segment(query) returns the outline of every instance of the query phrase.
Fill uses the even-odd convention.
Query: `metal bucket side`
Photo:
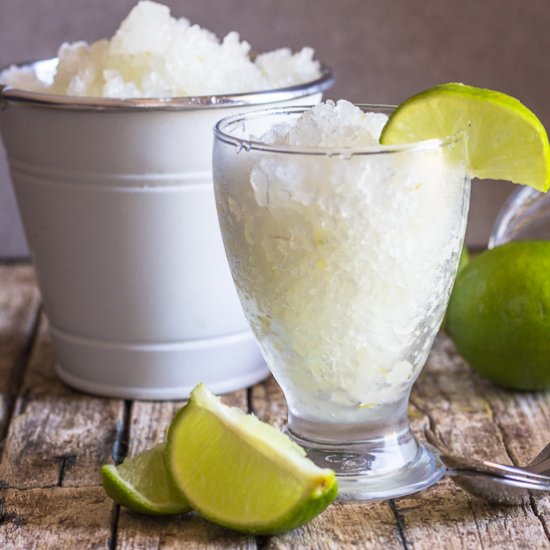
[[[128,398],[174,399],[184,397],[195,384],[202,381],[218,392],[231,391],[265,377],[268,373],[247,325],[231,279],[218,226],[211,177],[212,126],[216,120],[242,107],[173,111],[156,110],[128,111],[55,109],[27,103],[9,104],[0,114],[2,132],[15,191],[52,334],[60,376],[71,385],[89,392]],[[294,100],[294,104],[311,104],[320,100],[320,94]]]

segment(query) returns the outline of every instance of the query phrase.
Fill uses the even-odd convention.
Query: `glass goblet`
[[[394,497],[415,492],[436,482],[443,474],[443,467],[429,449],[417,443],[409,427],[407,409],[411,388],[426,360],[443,317],[454,279],[464,236],[471,184],[465,170],[465,143],[462,135],[398,146],[334,147],[328,148],[270,145],[257,138],[279,123],[291,124],[306,110],[300,107],[262,110],[223,119],[216,125],[213,160],[214,182],[219,221],[230,266],[243,307],[270,370],[281,387],[288,406],[288,432],[318,465],[334,469],[338,477],[340,499],[368,500]],[[390,113],[391,107],[361,106],[365,111]]]

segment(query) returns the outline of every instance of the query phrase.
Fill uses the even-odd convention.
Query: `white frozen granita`
[[[214,175],[220,220],[233,275],[246,312],[268,362],[287,397],[289,407],[304,417],[336,422],[361,422],[371,409],[400,400],[423,365],[442,318],[464,232],[467,197],[464,190],[464,168],[459,161],[450,162],[448,153],[436,142],[424,144],[421,156],[411,146],[380,154],[379,137],[388,116],[382,113],[367,113],[347,101],[327,101],[300,115],[292,124],[280,123],[242,149],[228,147],[220,152]]]
[[[134,7],[111,40],[101,40],[89,45],[84,42],[62,45],[58,54],[59,62],[53,82],[44,82],[29,68],[12,67],[0,74],[0,82],[27,90],[66,95],[120,98],[151,97],[173,97],[230,94],[279,88],[313,81],[321,75],[320,63],[314,59],[314,52],[310,47],[293,54],[287,47],[259,55],[253,61],[250,56],[250,44],[241,40],[238,33],[230,32],[221,42],[212,32],[190,23],[186,18],[172,18],[168,7],[148,0],[143,0]]]

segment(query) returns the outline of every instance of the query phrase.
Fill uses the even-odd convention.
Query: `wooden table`
[[[0,467],[0,548],[271,548],[398,548],[426,548],[430,550],[453,548],[550,548],[550,498],[545,497],[520,507],[496,507],[473,499],[446,479],[420,495],[369,504],[335,504],[305,527],[277,537],[256,537],[237,534],[208,523],[194,515],[172,518],[152,518],[136,515],[114,505],[100,487],[99,465],[137,453],[162,439],[165,428],[182,402],[149,402],[99,398],[72,391],[55,377],[53,353],[31,266],[24,264],[4,264],[0,266],[0,432],[3,452]],[[494,387],[473,374],[460,358],[447,337],[439,335],[427,366],[414,389],[410,409],[411,422],[418,437],[429,423],[455,451],[516,464],[526,463],[550,438],[550,394],[512,393]],[[223,400],[247,410],[280,427],[284,424],[286,411],[280,390],[272,379],[253,387],[225,396]]]

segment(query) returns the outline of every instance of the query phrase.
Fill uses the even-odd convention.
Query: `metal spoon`
[[[500,464],[489,461],[469,459],[452,454],[447,447],[431,429],[425,428],[425,434],[428,442],[438,450],[440,459],[447,468],[447,473],[452,477],[454,482],[468,492],[487,501],[502,504],[520,504],[528,500],[530,496],[539,492],[550,491],[550,443],[524,468]]]
[[[539,495],[550,491],[550,481],[546,484],[538,482],[532,483],[508,477],[494,476],[490,474],[473,471],[448,469],[447,472],[452,478],[454,483],[469,493],[481,499],[492,503],[508,505],[519,505],[528,502],[530,497]]]
[[[526,468],[533,472],[540,474],[550,475],[550,444],[548,444],[531,462]]]
[[[427,439],[430,444],[436,447],[445,458],[451,468],[463,469],[472,469],[482,472],[497,475],[510,475],[519,477],[522,479],[526,477],[531,480],[548,481],[550,474],[550,443],[525,467],[521,467],[496,463],[495,462],[461,457],[453,454],[437,435],[430,429],[426,427],[425,434]]]

